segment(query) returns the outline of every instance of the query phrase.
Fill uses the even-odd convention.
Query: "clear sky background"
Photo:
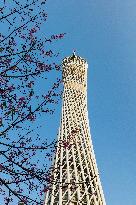
[[[56,42],[54,48],[60,52],[60,61],[66,56],[71,55],[73,49],[77,49],[77,54],[86,59],[89,65],[88,72],[88,104],[89,116],[92,138],[98,166],[106,200],[107,205],[136,205],[136,90],[136,16],[136,0],[83,0],[48,0],[46,6],[47,7],[48,19],[43,28],[43,33],[49,34],[68,33],[63,40]],[[46,118],[46,121],[43,121],[43,127],[41,130],[42,136],[49,135],[51,140],[56,137],[60,121],[61,107],[60,102],[54,115]],[[44,89],[47,85],[40,83],[40,89]]]
[[[87,59],[89,65],[88,72],[88,106],[90,123],[92,136],[97,162],[106,199],[107,205],[136,205],[136,90],[136,18],[136,1],[132,0],[116,0],[112,1],[104,0],[84,0],[86,1],[76,0],[51,0],[47,2],[48,21],[44,29],[49,33],[54,33],[67,32],[65,39],[56,44],[57,48],[61,53],[62,58],[71,54],[74,47],[77,51],[77,54]],[[53,118],[51,118],[48,128],[54,124],[54,133],[56,133],[58,128],[60,115],[59,116],[60,110],[58,110]]]

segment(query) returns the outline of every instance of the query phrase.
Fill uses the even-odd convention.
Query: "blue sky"
[[[136,42],[136,1],[132,0],[126,0],[122,1],[116,0],[112,1],[102,0],[101,1],[95,0],[78,1],[72,0],[68,1],[64,0],[51,0],[47,2],[48,21],[44,28],[50,33],[54,32],[58,33],[62,31],[67,33],[65,39],[57,44],[57,48],[62,52],[62,58],[71,54],[74,47],[77,51],[77,54],[87,59],[89,65],[88,72],[88,106],[90,123],[92,136],[97,162],[106,199],[107,205],[132,205],[136,204],[136,162],[135,164],[136,156],[136,96],[135,92],[136,86],[136,60],[135,56]],[[54,123],[54,127],[55,133],[59,122],[59,111],[57,111],[53,119],[51,119],[51,124]]]

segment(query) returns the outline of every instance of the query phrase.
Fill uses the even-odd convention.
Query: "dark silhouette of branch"
[[[30,18],[30,20],[29,20],[25,23],[12,31],[9,35],[2,40],[0,42],[1,44],[3,42],[10,37],[13,33],[22,28],[32,21],[36,19],[37,15],[33,16],[35,17]]]
[[[20,12],[20,11],[25,9],[29,7],[39,1],[40,0],[34,0],[36,1],[33,0],[33,2],[25,5],[26,6],[21,7],[17,10],[18,9],[15,9],[10,13],[6,15],[1,17],[0,20],[0,21],[4,19],[5,19],[13,14]]]
[[[35,150],[41,150],[42,148],[42,150],[46,149],[47,151],[47,149],[55,144],[56,144],[56,139],[54,142],[54,139],[51,143],[46,146],[39,146],[25,147],[19,146],[8,144],[1,142],[0,143],[2,145],[6,146],[7,147],[21,149],[32,150],[30,149]],[[3,151],[0,151],[0,154],[2,152],[3,154]]]
[[[47,162],[51,162],[55,151],[56,151],[56,140],[49,141],[47,137],[41,137],[40,131],[42,124],[37,123],[41,115],[46,119],[46,114],[52,115],[54,112],[54,106],[56,106],[62,94],[60,88],[61,81],[57,74],[57,80],[54,79],[53,86],[47,86],[46,79],[49,79],[47,75],[49,72],[53,70],[57,72],[61,70],[61,65],[57,63],[57,58],[60,53],[55,53],[50,47],[48,50],[48,46],[52,45],[55,40],[62,39],[65,34],[55,34],[48,37],[41,37],[40,30],[47,17],[44,5],[46,1],[34,0],[19,3],[18,1],[12,0],[12,7],[6,3],[1,10],[0,24],[5,23],[6,32],[3,30],[0,35],[0,41],[1,45],[0,50],[0,64],[1,68],[0,77],[0,107],[1,111],[0,122],[0,155],[1,159],[0,168],[1,177],[0,182],[1,186],[0,193],[3,197],[5,205],[14,204],[14,200],[18,199],[18,201],[29,205],[42,204],[41,198],[44,194],[44,187],[47,182],[50,175],[50,170],[47,166]],[[36,84],[40,85],[40,80],[44,80],[44,91],[36,90]],[[34,198],[30,197],[33,192]]]

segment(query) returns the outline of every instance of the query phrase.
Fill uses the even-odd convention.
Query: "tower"
[[[73,55],[69,57],[64,58],[62,63],[63,71],[63,82],[64,86],[62,112],[61,123],[59,131],[56,152],[54,159],[52,171],[49,182],[49,186],[48,190],[46,194],[44,205],[106,205],[101,184],[97,167],[92,143],[91,139],[88,116],[87,105],[87,70],[88,66],[86,60],[78,56],[77,57],[74,52]]]

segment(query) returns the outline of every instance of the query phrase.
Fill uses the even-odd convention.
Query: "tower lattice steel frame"
[[[44,205],[106,205],[98,171],[91,138],[88,116],[87,105],[87,71],[88,65],[86,61],[73,53],[73,55],[64,59],[62,63],[63,71],[63,82],[64,86],[63,99],[62,113],[60,130],[59,130],[57,146],[53,164],[53,170],[50,176],[49,185],[49,189],[46,194]]]

